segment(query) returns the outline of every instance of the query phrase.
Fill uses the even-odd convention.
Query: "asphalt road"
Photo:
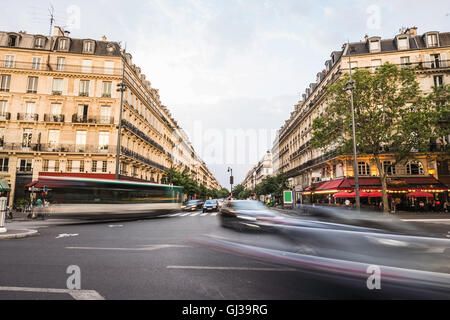
[[[0,242],[0,300],[11,299],[80,299],[91,297],[108,299],[217,300],[337,299],[424,298],[450,298],[450,295],[436,295],[432,292],[410,293],[402,287],[385,286],[380,290],[368,290],[365,281],[337,279],[326,274],[313,274],[300,270],[247,257],[245,253],[235,254],[209,246],[202,245],[201,239],[216,239],[263,245],[274,249],[291,248],[289,242],[275,234],[245,233],[223,228],[219,225],[217,216],[210,213],[204,215],[199,211],[189,214],[179,213],[175,216],[145,220],[86,223],[57,221],[50,220],[32,223],[32,227],[39,227],[40,236]],[[81,274],[81,291],[67,290],[68,266],[79,266]],[[450,231],[450,224],[440,224],[439,228],[444,233]],[[30,227],[30,223],[23,222],[23,227]]]

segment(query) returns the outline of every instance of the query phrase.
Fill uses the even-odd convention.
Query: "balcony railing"
[[[26,121],[38,121],[39,115],[34,113],[18,113],[17,116],[17,120]]]
[[[138,136],[160,151],[164,154],[166,153],[163,147],[155,141],[149,137],[135,126],[126,120],[123,119],[122,122],[122,126],[134,133]]]
[[[62,114],[44,114],[44,121],[47,122],[64,122],[65,118],[66,117]]]
[[[114,124],[114,117],[108,116],[93,116],[95,117],[75,114],[73,114],[72,117],[72,122],[75,123],[87,123],[106,124]]]
[[[54,63],[41,63],[39,71],[53,71],[69,73],[90,73],[94,74],[117,75],[122,75],[122,68],[110,68],[98,67],[94,66],[87,68],[80,65],[69,65],[65,64],[63,67]],[[14,69],[33,70],[37,70],[34,67],[37,65],[30,62],[15,61],[13,62],[4,60],[0,60],[0,68]]]
[[[36,152],[54,152],[77,153],[81,152],[86,153],[116,153],[116,146],[102,145],[87,145],[65,144],[46,143],[42,144],[32,143],[34,144],[12,143],[4,143],[0,145],[0,150],[9,151]]]
[[[0,120],[10,120],[11,116],[11,113],[7,112],[2,112],[4,113],[0,113]]]
[[[121,147],[121,153],[127,156],[144,163],[148,165],[152,166],[161,170],[167,170],[168,168],[153,161],[133,151],[132,151],[125,147]]]

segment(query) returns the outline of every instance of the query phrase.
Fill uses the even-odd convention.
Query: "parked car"
[[[191,200],[187,202],[185,207],[184,208],[185,211],[195,211],[203,208],[203,202],[200,200]]]
[[[203,212],[215,211],[216,213],[218,210],[218,201],[216,200],[206,200],[203,207]]]

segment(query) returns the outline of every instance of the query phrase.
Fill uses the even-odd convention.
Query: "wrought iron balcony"
[[[67,144],[45,143],[34,143],[30,144],[26,143],[0,143],[0,150],[11,151],[34,152],[40,152],[77,153],[81,152],[86,153],[116,153],[116,146],[102,145],[85,145]]]
[[[44,114],[44,121],[47,122],[64,122],[65,118],[66,117],[62,114]]]
[[[11,113],[7,112],[2,112],[4,113],[0,113],[0,120],[10,120],[11,116]]]
[[[17,120],[24,121],[38,121],[39,115],[34,113],[18,113],[17,116]]]
[[[135,134],[140,137],[154,147],[164,154],[166,153],[163,147],[155,141],[149,137],[135,126],[126,120],[122,119],[122,126]]]
[[[124,155],[132,158],[139,161],[151,166],[152,166],[161,170],[167,170],[167,168],[166,167],[155,162],[133,151],[132,151],[125,147],[121,147],[121,153]]]
[[[114,124],[114,117],[108,116],[93,116],[95,117],[75,114],[73,114],[72,117],[72,122],[75,123],[87,123],[106,124]]]

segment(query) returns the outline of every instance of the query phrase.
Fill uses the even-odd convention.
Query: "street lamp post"
[[[233,196],[232,191],[233,183],[233,179],[232,168],[228,167],[228,172],[231,172],[230,177],[230,191],[231,197]]]
[[[123,97],[124,93],[126,90],[126,86],[124,82],[125,68],[125,58],[123,57],[122,83],[117,84],[117,91],[122,93],[121,94],[120,104],[119,111],[119,117],[117,129],[118,129],[117,140],[116,160],[115,179],[118,180],[119,178],[120,162],[121,140],[121,124],[122,120],[123,102]]]
[[[355,89],[354,84],[355,83],[352,79],[351,63],[349,54],[349,80],[346,84],[346,90],[350,91],[351,108],[352,120],[352,126],[353,148],[353,157],[354,159],[353,163],[353,167],[355,183],[355,201],[356,209],[359,210],[360,208],[360,204],[359,181],[358,175],[357,158],[357,154],[356,133],[355,118],[354,107],[353,90]]]

